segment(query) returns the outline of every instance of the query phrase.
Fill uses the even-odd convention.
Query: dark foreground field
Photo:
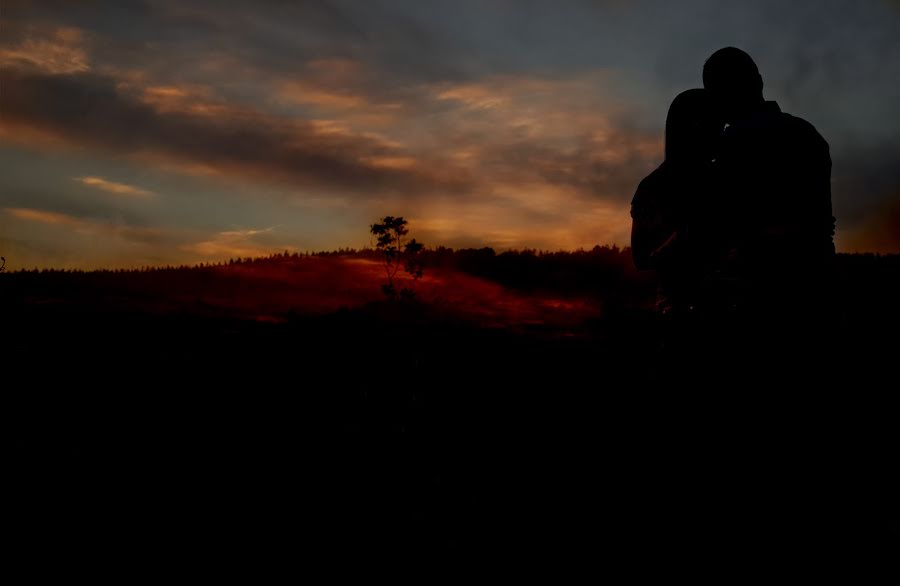
[[[897,257],[841,256],[832,350],[813,388],[772,382],[749,390],[738,377],[696,387],[669,386],[657,362],[658,325],[652,312],[652,282],[630,269],[625,251],[596,250],[579,258],[506,257],[483,253],[437,261],[419,287],[418,303],[398,304],[380,300],[378,267],[367,256],[281,258],[217,267],[129,273],[14,273],[2,274],[4,423],[14,447],[11,508],[22,551],[78,551],[75,564],[93,560],[206,559],[215,566],[252,556],[331,555],[335,578],[370,558],[389,563],[435,562],[422,582],[459,569],[457,562],[475,557],[507,560],[519,568],[550,558],[569,560],[557,572],[587,562],[649,567],[700,563],[710,572],[723,563],[735,574],[780,560],[820,567],[870,568],[897,552],[899,529],[896,493],[896,370],[900,265]],[[409,432],[334,435],[322,432]]]

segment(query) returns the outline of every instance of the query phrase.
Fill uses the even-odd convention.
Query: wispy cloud
[[[4,211],[15,218],[53,225],[64,225],[79,228],[89,225],[82,220],[73,216],[56,212],[26,208],[6,208]]]
[[[267,227],[269,228],[257,229],[250,229],[227,231],[220,232],[219,236],[227,238],[245,238],[272,232],[275,227]]]
[[[90,71],[88,53],[82,45],[84,33],[81,29],[70,27],[59,27],[34,37],[30,37],[4,47],[0,45],[0,67],[27,67],[53,74],[66,74]]]
[[[419,195],[436,189],[458,191],[467,187],[464,175],[435,168],[385,165],[382,159],[409,156],[403,150],[370,134],[322,133],[307,120],[279,116],[248,108],[228,107],[227,116],[168,109],[160,110],[145,102],[143,97],[119,86],[114,78],[97,74],[45,75],[12,68],[0,71],[0,82],[3,86],[3,125],[37,128],[71,143],[118,154],[145,155],[208,167],[228,175],[264,181],[286,181],[299,185],[362,194],[377,192],[402,192]]]
[[[276,251],[284,250],[286,246],[280,246],[271,241],[265,241],[259,237],[273,232],[274,226],[260,229],[247,229],[224,231],[216,233],[209,239],[198,242],[182,245],[181,250],[185,252],[203,257],[221,259],[240,257],[260,256]]]
[[[88,236],[98,236],[119,238],[125,241],[147,244],[158,243],[161,239],[164,232],[160,229],[82,217],[53,211],[29,208],[5,208],[3,211],[10,216],[17,219],[53,226],[66,227],[81,235]]]
[[[367,100],[362,96],[325,90],[315,85],[298,81],[285,82],[281,87],[278,94],[281,99],[304,104],[310,104],[329,109],[341,110],[362,108],[367,106]]]
[[[145,190],[128,184],[110,181],[101,177],[91,176],[86,176],[82,177],[75,177],[73,180],[87,186],[94,187],[98,189],[119,195],[134,197],[148,197],[154,195],[151,191]]]

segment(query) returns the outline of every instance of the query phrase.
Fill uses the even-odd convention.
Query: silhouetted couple
[[[809,122],[782,112],[777,103],[763,99],[763,81],[751,56],[731,46],[713,53],[703,67],[703,89],[690,89],[678,95],[671,104],[666,121],[664,162],[640,183],[632,203],[632,248],[636,267],[658,272],[657,304],[665,329],[661,375],[669,380],[690,381],[726,388],[742,384],[763,385],[804,384],[821,377],[809,378],[827,351],[835,234],[830,191],[831,163],[828,144]]]

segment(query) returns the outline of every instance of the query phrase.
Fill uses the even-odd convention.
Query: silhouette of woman
[[[725,264],[724,239],[727,235],[727,223],[723,223],[728,198],[719,192],[714,161],[722,128],[708,92],[703,89],[692,89],[681,93],[673,100],[667,116],[665,132],[665,161],[640,182],[632,201],[632,253],[636,268],[655,270],[657,277],[657,309],[660,320],[659,355],[650,369],[662,382],[700,384],[710,382],[709,366],[716,352],[717,334],[706,326],[717,321],[722,313],[717,306],[722,296],[712,292]],[[707,366],[701,372],[695,368],[699,358]]]
[[[712,164],[720,127],[717,123],[708,93],[702,89],[691,89],[681,93],[673,100],[667,116],[665,134],[665,159],[661,165],[641,181],[632,201],[631,214],[633,219],[631,239],[633,258],[638,269],[655,269],[658,278],[657,309],[664,314],[682,314],[692,311],[698,305],[702,278],[710,271],[709,243],[715,223],[710,216],[711,206]]]

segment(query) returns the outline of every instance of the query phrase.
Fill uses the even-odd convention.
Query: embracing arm
[[[678,239],[675,229],[665,214],[659,202],[659,194],[653,174],[641,182],[632,201],[631,210],[632,223],[631,236],[631,245],[634,264],[640,270],[651,270],[659,268],[671,254]]]
[[[642,270],[647,270],[655,268],[651,263],[650,253],[652,250],[652,243],[655,231],[650,225],[650,219],[642,215],[640,211],[636,211],[632,206],[631,248],[634,263],[637,269]]]

